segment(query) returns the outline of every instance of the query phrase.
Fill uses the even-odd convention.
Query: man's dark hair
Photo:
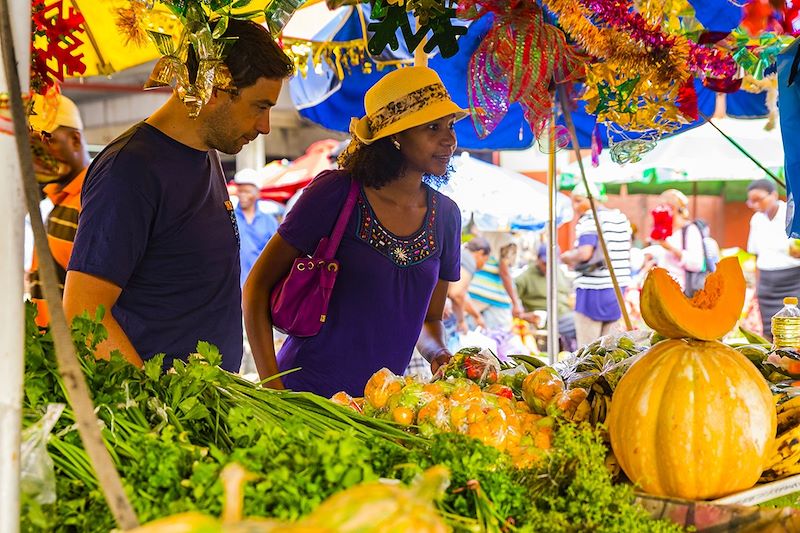
[[[348,171],[353,179],[367,187],[378,189],[399,178],[405,171],[405,159],[400,151],[393,144],[389,137],[376,140],[370,144],[359,144],[355,150],[345,150],[340,156],[338,161],[340,168]],[[448,171],[442,176],[424,175],[423,181],[434,188],[447,183],[452,169],[448,165]]]
[[[477,236],[479,237],[473,237],[466,245],[467,250],[474,252],[481,251],[488,255],[491,253],[491,247],[489,242],[485,238]]]
[[[747,192],[750,192],[752,190],[761,190],[766,192],[770,194],[777,191],[777,189],[775,184],[772,180],[764,179],[753,180],[747,187]]]
[[[282,80],[294,74],[294,64],[272,37],[266,28],[252,21],[230,18],[223,37],[235,37],[236,41],[230,46],[224,61],[230,72],[235,86],[239,91],[255,84],[260,77],[275,80]],[[190,80],[195,81],[197,74],[198,60],[192,46],[187,57],[187,66]],[[209,21],[209,25],[213,31],[219,19]]]

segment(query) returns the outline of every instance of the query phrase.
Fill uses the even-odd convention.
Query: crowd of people
[[[257,208],[260,187],[257,171],[240,171],[235,177],[237,204],[232,203],[218,153],[235,154],[250,141],[270,130],[269,113],[294,65],[261,25],[231,18],[223,36],[236,39],[225,61],[235,88],[217,88],[194,119],[176,93],[147,119],[116,138],[90,163],[77,106],[62,94],[31,118],[32,138],[40,153],[37,176],[52,207],[47,222],[49,245],[61,277],[63,303],[68,319],[104,307],[108,338],[97,347],[100,358],[117,351],[135,366],[163,352],[165,367],[193,352],[200,339],[220,348],[223,369],[256,373],[269,387],[308,390],[325,396],[341,390],[360,396],[369,377],[382,366],[402,374],[415,353],[427,373],[447,362],[466,335],[478,330],[503,342],[520,322],[542,331],[547,321],[547,254],[558,254],[558,323],[560,348],[569,351],[622,328],[622,312],[605,254],[635,317],[636,293],[646,272],[653,266],[665,267],[691,297],[720,256],[707,226],[692,217],[686,196],[676,190],[665,190],[654,213],[653,231],[640,249],[627,215],[606,205],[605,195],[594,185],[579,185],[571,192],[576,221],[574,245],[563,253],[539,241],[527,250],[513,233],[500,231],[475,233],[462,244],[461,214],[456,204],[432,186],[446,179],[457,142],[453,124],[469,114],[453,102],[435,71],[424,67],[401,68],[386,75],[365,94],[365,116],[352,119],[350,146],[338,156],[338,168],[316,176],[281,222]],[[754,210],[748,250],[757,256],[757,294],[765,326],[785,295],[800,294],[800,249],[783,235],[786,206],[770,181],[758,180],[748,188],[748,205]],[[343,220],[335,255],[336,285],[331,283],[316,335],[289,334],[277,350],[269,295],[296,267],[331,240]],[[39,303],[39,325],[48,324],[37,268],[39,258],[33,256],[28,278],[31,297]]]

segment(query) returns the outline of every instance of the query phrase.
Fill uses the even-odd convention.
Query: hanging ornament
[[[162,56],[156,64],[144,88],[149,89],[166,86],[172,87],[179,98],[187,108],[189,117],[196,118],[202,108],[209,100],[215,88],[232,93],[236,91],[231,74],[224,62],[225,57],[237,38],[223,37],[228,25],[229,17],[225,16],[217,18],[212,32],[207,15],[198,0],[187,2],[171,2],[172,10],[181,10],[182,16],[183,28],[177,42],[171,35],[150,30],[146,32]],[[187,63],[190,52],[196,60],[197,70],[193,80],[188,70]]]
[[[477,18],[488,12],[494,13],[496,20],[471,57],[469,65],[468,96],[474,125],[480,137],[485,137],[493,131],[507,113],[510,105],[516,101],[521,105],[526,119],[536,137],[541,136],[549,118],[552,105],[550,83],[563,83],[582,77],[586,59],[569,46],[563,33],[557,28],[545,22],[541,8],[533,1],[515,0],[509,5],[508,0],[469,0],[458,4],[461,12]]]
[[[76,53],[83,42],[77,35],[83,33],[84,18],[75,8],[65,6],[62,0],[33,0],[31,5],[32,21],[31,62],[31,90],[36,93],[43,94],[57,82],[63,82],[65,76],[73,76],[83,74],[86,70],[86,66],[83,62],[83,53]]]
[[[433,3],[429,0],[420,2],[407,1],[402,4],[388,0],[375,0],[371,14],[375,21],[368,23],[367,30],[372,33],[367,47],[373,56],[380,55],[387,46],[393,50],[399,49],[398,30],[402,36],[409,52],[413,53],[430,32],[430,36],[423,48],[425,52],[431,53],[438,48],[440,55],[444,58],[453,57],[458,51],[458,38],[467,32],[467,27],[452,25],[457,11],[450,7],[443,7],[438,0]],[[411,26],[409,15],[412,11],[420,27],[415,31]]]
[[[278,36],[283,30],[297,9],[304,4],[307,0],[272,0],[264,11],[264,16],[267,27],[273,36]]]

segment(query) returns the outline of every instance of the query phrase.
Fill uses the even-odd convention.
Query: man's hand
[[[477,317],[473,317],[475,318],[476,326],[485,330],[487,327],[484,319],[482,315],[478,313]]]
[[[459,320],[457,324],[457,331],[460,333],[465,334],[469,331],[468,326],[466,322],[466,320]]]

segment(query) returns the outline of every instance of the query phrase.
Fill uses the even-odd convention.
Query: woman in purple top
[[[460,272],[460,213],[454,202],[425,184],[424,177],[445,177],[456,146],[454,123],[468,114],[451,100],[436,72],[426,67],[407,67],[388,74],[365,94],[366,117],[351,122],[352,143],[339,159],[342,170],[323,172],[308,186],[256,263],[243,289],[244,319],[258,371],[262,379],[290,369],[301,369],[268,383],[270,387],[310,391],[327,397],[341,390],[360,397],[370,376],[384,366],[399,374],[407,367],[415,344],[434,371],[451,357],[445,342],[442,316],[449,282],[458,280]],[[347,196],[351,178],[360,185],[358,199],[337,252],[340,269],[327,312],[327,319],[318,335],[304,338],[288,337],[276,360],[269,309],[270,290],[289,270],[297,256],[311,255],[321,238],[329,236]]]

